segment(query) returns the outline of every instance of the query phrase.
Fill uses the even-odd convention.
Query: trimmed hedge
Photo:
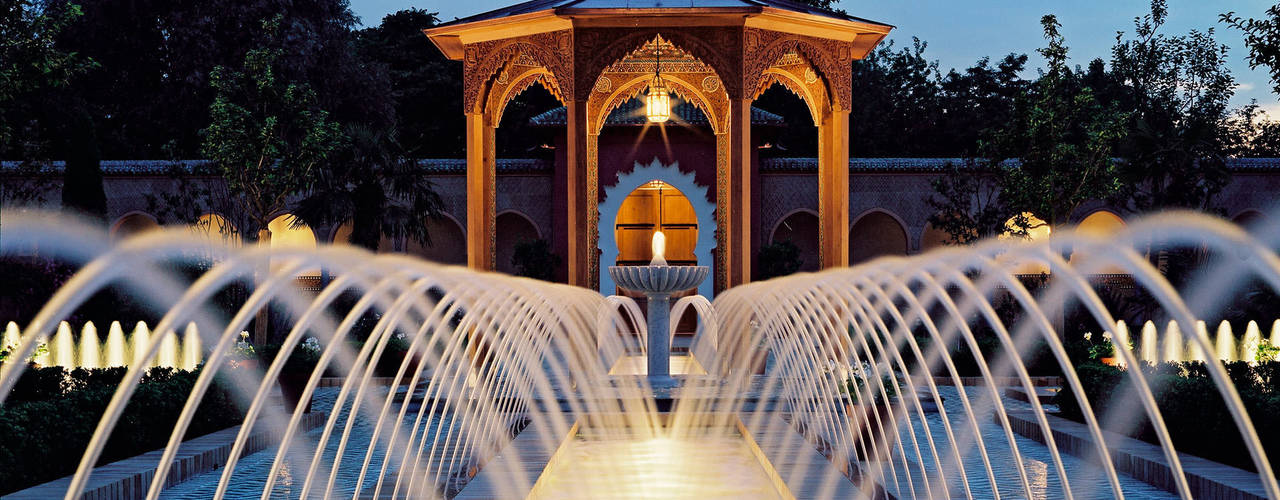
[[[1154,397],[1177,450],[1219,462],[1253,471],[1254,466],[1235,423],[1227,409],[1222,396],[1202,362],[1147,364],[1141,368],[1151,384]],[[1225,366],[1257,431],[1264,450],[1271,458],[1280,457],[1280,431],[1274,424],[1280,417],[1280,362],[1270,362],[1252,366],[1244,362],[1232,362]],[[1076,367],[1085,394],[1101,422],[1105,422],[1112,411],[1124,411],[1128,416],[1122,422],[1134,424],[1127,434],[1158,445],[1158,441],[1149,420],[1137,400],[1128,375],[1118,368],[1096,363],[1087,363]],[[1083,415],[1070,388],[1065,387],[1055,398],[1063,417],[1083,422]]]
[[[125,368],[66,371],[63,367],[29,368],[19,380],[8,398],[0,408],[0,494],[6,494],[74,473],[105,409],[125,373]],[[160,448],[165,445],[199,373],[168,368],[153,368],[143,378],[111,433],[98,464],[104,464]],[[205,395],[185,436],[188,439],[236,425],[242,421],[246,405],[233,396],[228,383],[216,379]]]

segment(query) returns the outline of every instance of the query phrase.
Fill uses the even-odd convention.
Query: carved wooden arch
[[[728,98],[722,87],[717,87],[718,92],[707,93],[700,86],[688,81],[682,74],[664,73],[663,79],[668,85],[670,91],[694,105],[706,115],[714,134],[728,133]],[[618,86],[606,97],[600,99],[598,107],[595,103],[598,93],[593,95],[589,105],[588,134],[599,135],[610,113],[629,99],[636,97],[643,91],[652,79],[650,74],[635,76]]]
[[[618,36],[618,30],[605,28],[585,28],[576,30],[576,50],[582,56],[576,69],[577,81],[574,88],[577,96],[587,96],[604,70],[658,36],[672,44],[675,48],[688,54],[710,66],[722,83],[722,88],[731,96],[741,96],[740,59],[741,53],[733,48],[741,46],[739,30],[727,27],[682,27],[678,29],[638,28],[622,36]]]
[[[489,112],[479,106],[487,103],[489,94],[501,71],[510,67],[511,63],[522,55],[526,55],[549,72],[548,83],[553,93],[563,100],[572,100],[573,85],[564,85],[560,82],[573,82],[573,65],[572,54],[573,36],[570,29],[506,39],[489,41],[467,45],[464,50],[464,108],[468,113]]]
[[[852,43],[752,28],[745,28],[744,32],[743,75],[745,88],[758,89],[767,69],[771,67],[788,52],[795,51],[808,61],[821,81],[825,83],[831,107],[840,110],[849,110],[852,99]]]
[[[509,80],[504,84],[491,90],[484,108],[485,117],[490,126],[497,128],[500,124],[506,108],[510,101],[535,84],[541,85],[564,105],[564,100],[551,80],[555,77],[544,67],[525,67],[524,71]]]
[[[824,118],[831,110],[830,102],[825,87],[819,79],[812,83],[805,83],[805,75],[796,75],[792,70],[785,68],[773,67],[764,70],[764,76],[761,80],[761,86],[752,97],[753,100],[758,98],[765,91],[776,83],[798,97],[805,103],[809,110],[816,126],[821,124]]]

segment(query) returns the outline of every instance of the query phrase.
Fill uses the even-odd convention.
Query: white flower
[[[322,347],[318,340],[314,337],[309,337],[303,342],[302,347],[303,349],[312,352],[319,352]]]
[[[1084,335],[1084,339],[1087,341],[1091,341],[1092,334],[1090,333],[1092,332],[1086,332]]]
[[[1109,332],[1104,332],[1103,335],[1103,339],[1109,341],[1112,339],[1111,333]]]

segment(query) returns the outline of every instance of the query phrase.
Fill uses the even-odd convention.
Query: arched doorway
[[[877,257],[887,255],[906,255],[908,248],[906,231],[897,219],[885,212],[877,210],[868,213],[859,218],[853,225],[850,231],[849,264],[852,265],[871,260]]]
[[[312,250],[316,249],[316,239],[313,231],[308,225],[300,222],[293,214],[282,214],[271,221],[267,226],[271,234],[270,247],[274,249],[289,249]],[[305,270],[297,274],[299,278],[319,278],[320,274],[319,268]],[[273,259],[271,265],[274,270],[285,264],[283,260]]]
[[[1100,238],[1109,238],[1124,229],[1126,225],[1122,218],[1108,210],[1099,210],[1084,218],[1075,228],[1076,232],[1082,235]],[[1110,265],[1104,268],[1092,270],[1093,273],[1112,274],[1121,274],[1125,272],[1120,266]],[[1078,265],[1086,255],[1080,251],[1073,251],[1068,262],[1073,265]]]
[[[798,211],[788,216],[774,228],[771,239],[772,243],[790,242],[797,247],[801,261],[798,271],[806,272],[820,270],[819,241],[819,218],[817,214],[807,211]]]
[[[617,289],[608,272],[608,266],[631,263],[644,265],[651,259],[650,248],[653,231],[662,230],[666,237],[668,262],[673,265],[705,265],[714,267],[712,252],[717,247],[715,214],[716,206],[707,199],[707,187],[698,185],[692,173],[681,172],[678,164],[664,165],[656,159],[646,166],[636,162],[634,169],[619,175],[617,184],[605,188],[605,199],[598,207],[600,218],[596,226],[599,236],[599,292],[612,295]],[[647,201],[635,201],[627,207],[639,210],[635,215],[623,215],[623,205],[635,192],[656,193],[658,189],[642,190],[647,187],[656,187],[659,182],[666,196],[648,196]],[[643,212],[645,206],[651,211],[662,210],[665,215],[651,222],[636,222]],[[697,289],[698,294],[711,298],[714,294],[714,281],[708,278]],[[642,224],[653,224],[648,231],[641,230]],[[619,222],[633,229],[619,230]],[[686,210],[692,217],[684,215],[679,210]],[[624,246],[628,247],[627,254],[621,253]],[[674,197],[673,192],[681,193],[679,198]]]
[[[947,232],[935,227],[931,222],[927,222],[921,234],[920,247],[920,252],[926,252],[941,247],[946,246],[951,238]]]
[[[419,242],[411,238],[406,241],[406,253],[419,256],[427,260],[443,264],[454,265],[467,265],[467,253],[465,236],[461,225],[453,219],[443,215],[437,218],[430,218],[425,222],[430,241],[426,243]]]
[[[191,229],[197,236],[211,240],[233,245],[238,245],[241,241],[238,229],[232,223],[222,216],[214,213],[208,213],[199,217],[191,227]]]
[[[353,230],[352,222],[348,221],[339,226],[334,233],[333,244],[351,244],[351,237]],[[379,253],[393,252],[395,249],[395,244],[394,240],[385,234],[381,234],[376,250]]]
[[[138,234],[153,230],[160,229],[160,226],[154,217],[144,213],[136,212],[121,217],[112,227],[110,233],[113,240],[122,240]]]
[[[516,268],[513,259],[517,245],[539,239],[539,231],[529,219],[520,213],[512,211],[508,211],[497,215],[495,225],[495,238],[496,270],[508,274],[516,274]]]
[[[1030,212],[1024,212],[1020,216],[1012,217],[1005,222],[1005,231],[996,237],[1001,240],[1020,240],[1030,242],[1046,241],[1051,235],[1052,227],[1046,222]],[[1050,270],[1046,264],[1036,261],[1022,261],[1014,263],[1014,274],[1028,275],[1047,274]]]
[[[615,220],[615,234],[619,253],[614,265],[627,266],[648,264],[653,257],[651,241],[655,232],[662,231],[666,239],[666,260],[671,265],[698,265],[698,260],[694,253],[697,239],[697,220],[691,202],[677,189],[661,180],[654,180],[632,191],[623,201]]]

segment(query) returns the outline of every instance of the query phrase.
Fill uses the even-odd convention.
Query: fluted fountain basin
[[[637,292],[666,294],[694,288],[706,278],[709,272],[709,266],[651,266],[609,266],[609,273],[615,283],[620,287]]]

